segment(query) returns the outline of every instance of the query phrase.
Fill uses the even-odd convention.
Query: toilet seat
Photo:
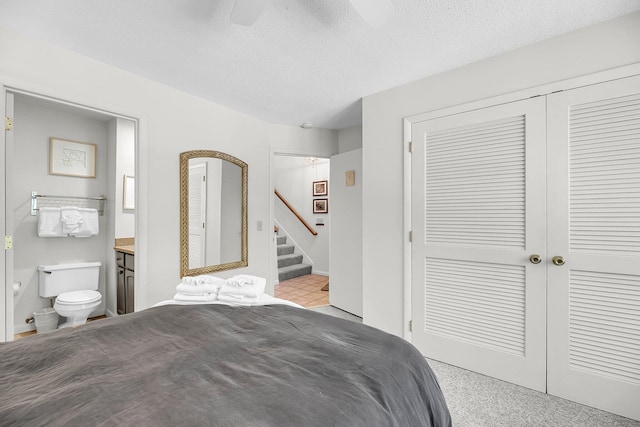
[[[77,291],[67,292],[59,295],[56,299],[56,303],[66,305],[73,305],[90,304],[99,301],[103,296],[97,291],[91,290],[83,290]]]

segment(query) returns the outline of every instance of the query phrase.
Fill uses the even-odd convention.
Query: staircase
[[[304,256],[295,254],[295,246],[286,243],[288,238],[285,236],[277,236],[277,248],[278,270],[278,277],[280,282],[304,275],[311,274],[312,269],[311,265],[302,263],[303,257]]]

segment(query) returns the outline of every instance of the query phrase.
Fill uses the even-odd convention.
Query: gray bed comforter
[[[220,305],[177,306],[167,305],[115,318],[97,321],[72,329],[65,329],[0,345],[0,425],[113,426],[367,426],[451,426],[451,420],[437,380],[425,360],[415,348],[401,339],[364,325],[310,311],[282,305],[251,307],[232,307]]]

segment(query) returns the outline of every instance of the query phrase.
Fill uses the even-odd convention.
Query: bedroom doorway
[[[640,138],[640,75],[433,119],[412,123],[411,186],[413,239],[411,264],[413,341],[425,356],[638,420],[640,415],[636,400],[640,393],[640,360],[637,356],[639,346],[640,256]]]
[[[305,191],[310,199],[327,199],[327,214],[312,215],[311,219],[324,218],[324,231],[328,228],[327,218],[331,221],[331,234],[328,254],[331,277],[329,288],[329,303],[342,310],[360,317],[363,313],[362,252],[362,133],[360,127],[344,130],[343,141],[352,141],[351,145],[344,143],[345,152],[335,153],[323,153],[299,151],[289,148],[271,150],[271,193],[275,188],[275,156],[316,157],[322,159],[330,159],[328,196],[314,196],[310,185]],[[277,244],[275,235],[270,250],[271,279],[268,286],[274,287],[278,277],[277,266]],[[275,202],[279,202],[274,195],[270,218],[273,222]]]
[[[100,284],[98,290],[102,295],[102,304],[91,316],[114,315],[116,300],[116,260],[114,248],[124,232],[132,248],[135,244],[136,204],[135,180],[138,124],[137,120],[114,113],[13,88],[3,87],[2,92],[4,109],[12,124],[11,129],[5,129],[2,164],[4,169],[2,176],[5,181],[2,211],[5,235],[10,236],[11,243],[4,253],[4,277],[2,340],[12,340],[15,334],[25,333],[34,329],[34,323],[27,323],[33,312],[46,306],[49,302],[39,297],[37,265],[88,261],[101,261]],[[45,198],[48,203],[52,202],[97,209],[99,213],[99,230],[89,238],[44,238],[37,236],[38,206],[44,205]],[[95,148],[95,176],[74,176],[50,173],[49,166],[51,159],[50,146],[52,138],[60,138]],[[107,197],[103,206],[96,200]],[[98,203],[90,206],[76,203]]]
[[[273,221],[276,256],[277,280],[273,295],[288,299],[297,299],[303,306],[329,303],[330,285],[325,292],[321,290],[329,280],[330,237],[332,228],[329,198],[330,174],[330,159],[311,155],[278,154],[273,155],[273,192],[274,210]]]

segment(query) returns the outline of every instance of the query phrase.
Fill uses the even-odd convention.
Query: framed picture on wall
[[[328,213],[328,199],[314,199],[313,202],[313,212],[314,214],[319,213]]]
[[[329,181],[326,180],[322,181],[317,181],[313,182],[313,196],[326,196],[328,193],[328,182]]]
[[[52,137],[50,139],[50,158],[49,173],[53,175],[59,175],[89,178],[96,178],[96,144],[68,140]]]

